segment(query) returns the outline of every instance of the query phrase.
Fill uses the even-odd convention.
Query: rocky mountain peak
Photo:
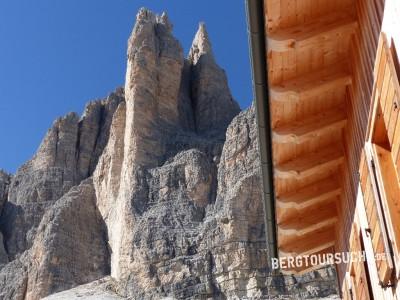
[[[163,12],[160,17],[159,16],[158,22],[162,24],[170,31],[172,31],[173,27],[173,25],[170,21],[167,13],[165,12]]]
[[[208,34],[204,23],[200,23],[199,27],[192,44],[189,54],[189,58],[192,68],[192,88],[193,104],[196,123],[196,130],[200,133],[211,132],[218,128],[226,128],[231,121],[233,116],[237,115],[240,110],[239,106],[232,96],[228,85],[228,81],[224,70],[217,64],[213,55],[211,44],[209,40]]]
[[[205,23],[201,22],[199,25],[199,27],[194,39],[189,53],[188,58],[194,66],[197,63],[199,59],[202,55],[208,55],[213,58],[212,46],[210,41],[209,38]]]
[[[157,19],[157,15],[150,10],[144,7],[140,8],[136,16],[136,24],[140,23],[141,22],[148,22],[155,23]]]
[[[0,177],[1,179],[6,178],[10,178],[11,175],[9,173],[4,170],[0,168]]]

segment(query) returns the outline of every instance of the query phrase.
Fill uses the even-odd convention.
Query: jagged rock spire
[[[167,28],[172,31],[173,26],[168,17],[167,13],[165,12],[164,12],[160,15],[158,15],[151,11],[146,8],[141,8],[137,14],[136,17],[136,23],[144,22],[148,22],[156,24],[157,23],[162,24]]]
[[[10,179],[11,179],[10,175],[1,169],[0,170],[0,215],[1,213],[4,202],[8,199],[6,199],[7,197],[8,187],[10,183]]]
[[[136,22],[145,21],[155,22],[156,20],[156,15],[151,11],[146,8],[142,7],[143,8],[140,8],[136,16]]]
[[[81,118],[75,113],[70,113],[57,119],[47,133],[34,157],[20,168],[11,179],[8,189],[8,197],[3,209],[0,225],[0,229],[4,235],[9,257],[13,259],[29,248],[32,244],[34,233],[47,208],[54,203],[72,187],[91,175],[99,157],[103,151],[108,139],[111,120],[117,104],[123,100],[122,96],[111,95],[108,99],[91,103],[86,107],[85,115]],[[1,182],[0,184],[0,199],[1,197]]]
[[[164,25],[169,31],[172,31],[173,27],[173,25],[170,21],[168,16],[166,12],[164,12],[161,14],[162,15],[158,17],[158,21],[159,23]]]
[[[226,129],[231,120],[240,112],[240,108],[236,101],[232,97],[228,84],[227,78],[224,70],[218,66],[213,55],[211,43],[204,23],[200,23],[199,28],[196,34],[191,47],[188,58],[192,66],[191,85],[191,95],[194,106],[195,126],[198,133],[217,132]]]
[[[146,9],[141,9],[137,14],[135,26],[128,42],[128,56],[125,87],[127,122],[126,134],[130,137],[127,139],[126,150],[139,165],[146,166],[157,166],[164,153],[164,141],[170,133],[174,133],[179,122],[178,100],[182,71],[184,63],[183,50],[179,42],[172,34],[172,26],[166,13],[157,15]]]
[[[202,21],[199,25],[199,27],[192,44],[188,57],[192,64],[196,64],[201,56],[205,54],[209,54],[212,58],[213,56],[212,47],[205,24]]]

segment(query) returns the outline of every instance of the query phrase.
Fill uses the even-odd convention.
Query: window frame
[[[393,209],[392,198],[388,195],[387,190],[391,189],[387,182],[389,177],[387,168],[383,168],[388,165],[383,160],[380,155],[386,151],[385,155],[386,159],[391,159],[392,165],[389,165],[389,171],[392,176],[397,174],[395,161],[393,161],[392,148],[389,141],[388,134],[384,118],[384,112],[381,106],[381,93],[384,93],[376,86],[377,80],[377,76],[381,76],[377,70],[379,66],[375,65],[376,70],[374,87],[371,99],[371,107],[367,132],[367,140],[365,144],[365,151],[371,182],[373,189],[373,194],[378,212],[378,218],[381,225],[381,229],[384,240],[386,256],[393,268],[396,278],[400,278],[400,230],[395,231],[392,213],[394,214]],[[381,33],[378,52],[386,56],[390,77],[389,83],[395,91],[398,90],[399,84],[397,75],[392,56],[394,51],[390,51],[385,34]],[[393,188],[400,193],[399,181],[396,176]],[[382,58],[377,57],[377,61]]]

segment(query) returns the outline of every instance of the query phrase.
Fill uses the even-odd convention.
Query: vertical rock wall
[[[3,209],[3,207],[8,197],[8,191],[11,178],[10,175],[0,169],[0,216]],[[4,264],[8,263],[8,255],[5,250],[4,246],[3,236],[0,230],[0,266]]]
[[[109,130],[112,117],[117,106],[123,99],[123,91],[121,89],[113,93],[106,99],[89,103],[82,118],[73,112],[56,120],[46,135],[34,157],[22,166],[12,178],[9,189],[8,201],[5,203],[1,217],[0,228],[4,235],[6,248],[11,259],[15,258],[24,251],[31,247],[36,234],[36,229],[39,224],[44,213],[59,199],[74,186],[80,183],[80,181],[90,176],[108,140]]]

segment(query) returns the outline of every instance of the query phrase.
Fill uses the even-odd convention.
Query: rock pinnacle
[[[191,64],[196,64],[201,56],[205,54],[209,54],[211,57],[213,56],[212,47],[206,28],[205,24],[200,22],[198,30],[193,41],[189,54],[189,60],[193,63]]]

